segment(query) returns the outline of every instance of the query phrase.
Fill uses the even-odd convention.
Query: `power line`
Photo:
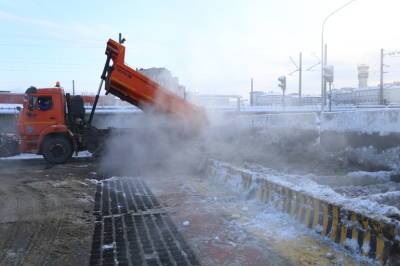
[[[71,63],[47,62],[29,61],[29,63],[25,62],[27,61],[25,59],[24,65],[27,66],[25,65],[31,66],[29,65],[47,66],[51,67],[55,66],[55,67],[59,66],[76,67],[93,65],[93,63]],[[7,63],[8,67],[10,64],[11,63],[16,63],[11,60],[1,60],[0,64],[1,66],[1,63]]]
[[[9,69],[11,68],[1,69],[0,67],[0,71],[9,72],[35,72],[33,71],[40,72],[74,72],[78,71],[79,70],[69,69],[53,69],[55,68],[49,69],[21,69]]]
[[[63,42],[82,43],[103,44],[105,40],[103,39],[97,39],[89,38],[91,39],[74,38],[75,39],[67,38],[62,38],[46,36],[41,35],[21,33],[17,33],[13,32],[12,34],[8,33],[6,33],[2,34],[3,37],[7,37],[16,38],[35,41],[50,41]]]
[[[42,44],[38,44],[14,43],[0,43],[0,46],[11,47],[33,47],[31,48],[39,47],[43,47],[43,45]],[[65,43],[62,44],[63,48],[67,47],[72,48],[81,48],[86,49],[103,48],[106,46],[94,45],[82,45],[70,43],[71,44]],[[58,48],[56,47],[52,46],[56,49]]]

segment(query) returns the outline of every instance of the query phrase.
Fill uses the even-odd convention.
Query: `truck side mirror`
[[[16,109],[19,113],[22,109],[20,106],[17,106]]]

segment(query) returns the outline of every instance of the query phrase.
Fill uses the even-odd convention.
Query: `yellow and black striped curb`
[[[325,199],[321,199],[313,195],[312,196],[303,191],[277,183],[265,177],[244,169],[235,167],[226,163],[210,160],[207,169],[209,176],[213,177],[220,176],[226,182],[233,184],[239,189],[243,191],[250,191],[259,201],[272,204],[276,208],[281,211],[287,213],[309,228],[314,229],[324,237],[328,237],[333,241],[346,247],[359,254],[386,263],[389,258],[400,256],[400,221],[379,215],[374,215],[374,217],[357,212],[336,203],[329,202]]]

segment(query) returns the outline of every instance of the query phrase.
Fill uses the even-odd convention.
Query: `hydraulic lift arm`
[[[101,79],[105,81],[105,88],[107,93],[110,93],[136,106],[146,112],[152,112],[172,115],[195,128],[200,128],[208,122],[204,111],[200,108],[192,104],[168,90],[149,78],[128,66],[124,62],[125,52],[125,48],[122,44],[123,41],[117,42],[111,39],[107,43],[106,53],[107,59]],[[94,113],[96,102],[95,102],[92,113]],[[98,87],[100,92],[102,84]],[[113,64],[110,66],[111,60]]]

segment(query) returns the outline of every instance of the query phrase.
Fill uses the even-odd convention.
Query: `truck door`
[[[57,116],[55,110],[55,102],[54,95],[39,95],[31,94],[28,98],[28,109],[25,113],[24,122],[25,130],[24,134],[32,137],[35,136],[35,137],[39,136],[40,132],[49,126],[57,124]]]

